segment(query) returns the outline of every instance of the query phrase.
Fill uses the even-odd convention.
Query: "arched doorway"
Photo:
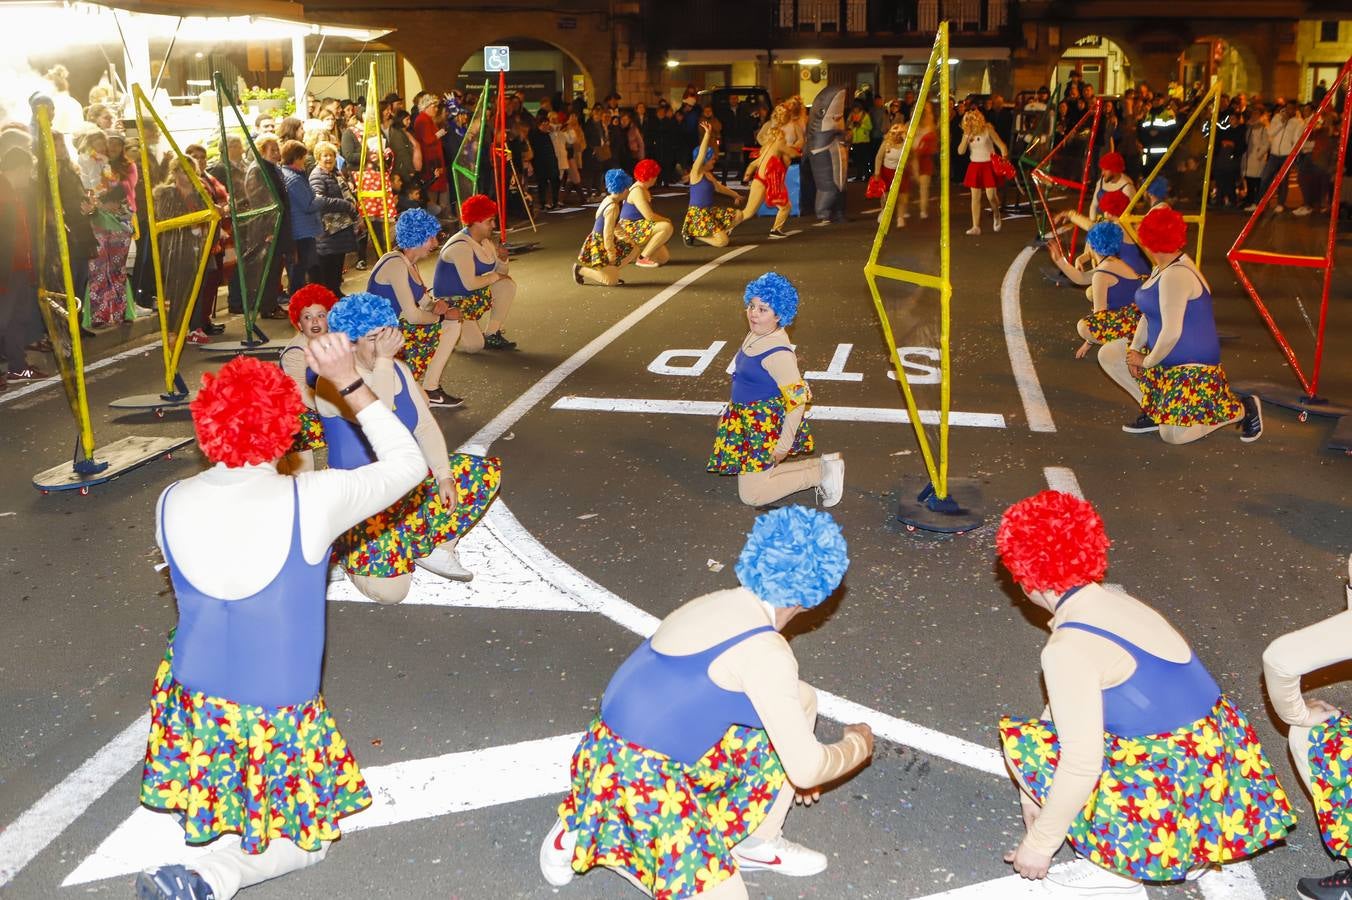
[[[1054,82],[1065,86],[1077,73],[1080,81],[1093,86],[1098,95],[1119,96],[1132,85],[1131,61],[1123,47],[1106,36],[1091,34],[1081,38],[1066,50],[1058,61]]]
[[[593,89],[591,76],[576,58],[552,43],[528,38],[503,38],[490,44],[509,46],[511,51],[510,63],[511,69],[507,74],[507,91],[523,93],[526,107],[534,111],[545,98],[560,99],[566,104],[579,94],[590,96]],[[470,94],[477,94],[486,80],[496,81],[498,75],[484,71],[483,51],[478,51],[470,55],[460,68],[456,86]]]
[[[1222,92],[1231,95],[1258,91],[1260,87],[1257,61],[1247,49],[1217,36],[1198,37],[1179,57],[1177,82],[1182,88],[1185,96],[1206,92],[1214,75],[1220,83]]]

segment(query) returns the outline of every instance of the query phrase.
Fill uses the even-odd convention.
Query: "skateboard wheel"
[[[81,496],[85,496],[89,494],[90,490],[88,486],[83,486],[79,488],[79,492]]]
[[[45,490],[41,490],[41,494],[45,496],[50,494],[49,490],[43,489]],[[1352,455],[1352,451],[1349,451],[1349,455]]]
[[[1308,421],[1309,414],[1308,411],[1301,411],[1298,415],[1298,419],[1302,424]]]
[[[163,408],[154,408],[154,413],[157,418],[164,418],[165,414]]]
[[[905,527],[908,533],[914,533],[916,530],[916,526],[908,524]]]
[[[164,453],[164,460],[173,460],[173,455],[172,451]]]
[[[961,531],[957,531],[955,534],[959,536],[967,534],[966,533],[965,529]]]

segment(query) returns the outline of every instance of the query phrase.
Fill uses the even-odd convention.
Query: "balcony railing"
[[[1009,27],[1008,7],[1010,0],[778,0],[776,23],[781,31],[812,33],[835,33],[861,35],[883,33],[901,34],[934,33],[941,19],[949,19],[958,33],[995,34]]]

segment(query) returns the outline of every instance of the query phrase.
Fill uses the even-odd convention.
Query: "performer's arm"
[[[993,126],[988,124],[988,134],[995,146],[999,148],[1001,155],[1008,156],[1009,154],[1007,147]]]
[[[603,245],[608,258],[613,264],[618,266],[622,261],[619,256],[615,241],[616,225],[618,218],[618,206],[612,202],[608,206],[603,213]]]
[[[873,172],[875,176],[882,171],[884,158],[887,148],[885,140],[880,146],[874,161]]]
[[[1070,264],[1065,258],[1064,253],[1056,241],[1052,240],[1047,243],[1049,255],[1052,260],[1066,277],[1077,285],[1087,286],[1092,283],[1092,275]]]
[[[1117,284],[1119,276],[1104,270],[1096,270],[1091,275],[1091,286],[1093,311],[1098,312],[1108,310],[1108,295],[1109,289]]]
[[[628,198],[631,202],[645,219],[653,221],[671,221],[666,217],[657,214],[652,208],[650,195],[647,189],[637,186],[629,191]]]
[[[1195,276],[1180,265],[1160,275],[1159,291],[1161,310],[1161,328],[1154,345],[1142,365],[1147,368],[1157,365],[1170,353],[1182,335],[1184,318],[1189,300],[1199,295],[1200,287]]]
[[[1307,702],[1301,691],[1301,676],[1322,668],[1352,659],[1352,610],[1347,610],[1319,622],[1277,638],[1265,650],[1262,657],[1268,695],[1277,715],[1289,725],[1308,726],[1326,720],[1332,707],[1320,701]]]
[[[960,155],[968,153],[969,141],[969,136],[964,130],[957,152]]]
[[[502,277],[495,271],[486,272],[481,276],[475,274],[474,251],[470,242],[462,240],[448,243],[441,253],[441,260],[455,266],[465,288],[472,291],[491,285]]]
[[[400,308],[400,314],[403,319],[413,324],[431,324],[441,320],[441,316],[423,308],[418,304],[422,298],[415,296],[405,270],[397,265],[387,264],[381,266],[376,275],[376,281],[381,284],[390,286],[393,290]]]
[[[792,447],[796,434],[806,412],[810,394],[806,383],[800,373],[795,354],[791,351],[767,354],[762,364],[779,386],[786,403],[786,413],[773,454],[777,462],[787,456]]]
[[[448,451],[444,436],[433,416],[424,394],[403,363],[395,363],[404,368],[405,381],[417,412],[417,422],[413,430],[413,434],[422,453],[426,468],[431,470],[441,483],[452,477]]]
[[[1143,353],[1148,344],[1148,322],[1143,315],[1138,321],[1137,325],[1129,346],[1129,350],[1139,353]]]
[[[701,122],[700,127],[702,136],[698,151],[689,171],[689,182],[693,187],[704,175],[705,156],[709,147],[712,134],[711,127]]]
[[[310,410],[315,410],[314,392],[307,383],[306,377],[307,367],[304,348],[300,347],[290,347],[283,351],[280,358],[281,367],[297,386],[302,400]]]
[[[1080,229],[1087,232],[1093,226],[1093,220],[1074,210],[1065,210],[1056,214],[1055,222],[1059,223],[1067,221],[1071,222]]]
[[[727,196],[737,201],[742,200],[741,195],[734,190],[729,188],[711,175],[707,176],[713,184],[717,193]]]
[[[1103,654],[1091,635],[1057,634],[1042,652],[1042,665],[1052,716],[1061,747],[1060,758],[1039,815],[1023,839],[1023,844],[1034,851],[1050,856],[1055,853],[1065,839],[1068,828],[1083,808],[1101,774],[1104,752],[1102,686],[1101,669]]]

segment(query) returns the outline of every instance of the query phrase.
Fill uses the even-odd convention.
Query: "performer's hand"
[[[1075,358],[1082,359],[1086,356],[1091,346],[1090,341],[1084,341],[1075,353]]]
[[[811,805],[820,799],[820,788],[812,788],[803,790],[796,790],[795,795],[795,803],[806,807]]]
[[[1135,349],[1129,349],[1126,356],[1126,360],[1129,372],[1133,378],[1140,379],[1143,375],[1145,369],[1144,365],[1145,355]]]
[[[507,262],[509,258],[509,252],[505,246],[499,245],[496,250],[498,259],[503,262]]]
[[[453,321],[462,321],[463,317],[463,313],[458,307],[450,306],[449,305],[442,316],[444,320]]]
[[[1064,252],[1058,242],[1054,239],[1047,242],[1046,246],[1050,257],[1055,261],[1064,259]]]
[[[867,724],[859,723],[844,726],[844,735],[856,734],[862,737],[866,744],[868,757],[872,757],[874,744],[872,728]]]
[[[431,312],[439,316],[444,316],[451,307],[445,300],[438,300],[432,305]]]
[[[1052,856],[1028,848],[1025,843],[1021,843],[1017,849],[1006,854],[1004,860],[1008,863],[1023,877],[1030,880],[1039,880],[1046,877],[1051,862]]]
[[[448,512],[453,512],[456,508],[458,504],[458,497],[455,480],[450,477],[438,479],[438,495],[443,505]]]
[[[331,332],[311,339],[304,350],[308,367],[322,378],[339,387],[345,387],[358,379],[355,363],[355,355],[352,344],[344,333]]]
[[[785,460],[788,456],[790,451],[787,449],[782,450],[777,448],[772,451],[772,460],[775,465],[777,465]]]
[[[1306,702],[1306,714],[1304,718],[1299,724],[1307,727],[1322,723],[1341,715],[1341,710],[1322,700],[1309,698]]]
[[[402,347],[404,342],[401,331],[394,327],[385,327],[377,330],[375,334],[375,350],[378,358],[392,359]]]

